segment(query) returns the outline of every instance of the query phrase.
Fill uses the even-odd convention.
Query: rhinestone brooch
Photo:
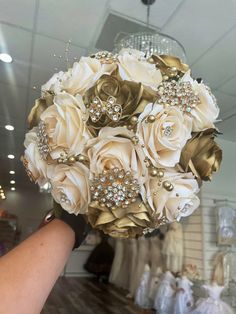
[[[103,101],[98,97],[96,95],[90,104],[89,109],[89,113],[91,120],[95,123],[100,120],[103,115],[106,114],[108,118],[114,122],[118,122],[121,119],[122,115],[122,107],[121,105],[117,103],[116,98],[112,96],[108,97],[107,101]]]
[[[42,159],[43,160],[47,160],[48,155],[50,151],[49,142],[48,136],[46,130],[46,126],[45,122],[41,121],[40,121],[38,125],[36,134],[37,136],[37,145],[40,155]]]
[[[158,104],[166,106],[175,106],[179,107],[181,111],[185,112],[190,114],[192,109],[197,106],[200,102],[200,98],[197,96],[193,90],[190,82],[177,82],[174,80],[170,80],[172,81],[167,81],[162,83],[159,87],[157,92],[159,97],[158,102]]]
[[[130,171],[125,172],[124,169],[115,168],[107,171],[104,171],[92,180],[90,188],[93,201],[97,201],[101,207],[106,207],[109,209],[114,209],[120,207],[125,208],[132,203],[136,201],[138,195],[140,190],[140,187],[136,179],[133,178]]]

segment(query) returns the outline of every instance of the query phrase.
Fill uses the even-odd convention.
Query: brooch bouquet
[[[169,223],[191,214],[199,205],[198,193],[202,180],[210,180],[213,172],[218,170],[222,156],[222,151],[214,140],[218,132],[214,125],[219,113],[219,109],[209,87],[191,77],[189,67],[181,62],[178,58],[164,55],[154,55],[148,59],[139,51],[126,49],[115,55],[108,52],[100,52],[88,57],[83,57],[67,71],[56,73],[41,89],[41,97],[37,99],[28,118],[30,129],[25,138],[25,153],[22,159],[29,177],[41,186],[47,182],[51,183],[51,194],[55,201],[69,213],[86,215],[91,225],[114,237],[133,237],[157,228],[162,224]]]

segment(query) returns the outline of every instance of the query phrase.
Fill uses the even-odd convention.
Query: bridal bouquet
[[[148,59],[139,51],[126,49],[115,55],[108,52],[100,52],[88,57],[83,57],[67,71],[56,73],[41,89],[41,97],[37,100],[28,118],[30,129],[25,138],[25,153],[22,159],[29,177],[41,186],[48,182],[51,184],[51,193],[54,199],[65,210],[70,213],[86,215],[91,225],[114,237],[133,237],[154,229],[162,224],[169,223],[191,214],[199,205],[198,193],[202,180],[210,180],[213,172],[218,170],[222,156],[222,151],[214,141],[214,137],[218,132],[214,125],[219,113],[219,109],[209,87],[191,78],[189,67],[175,57],[154,55]]]

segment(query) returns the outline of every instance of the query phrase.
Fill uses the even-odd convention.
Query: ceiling
[[[0,0],[0,52],[7,52],[11,54],[14,61],[10,64],[0,63],[0,184],[9,188],[10,175],[8,170],[16,170],[15,176],[16,184],[31,187],[19,159],[23,151],[23,144],[24,134],[27,128],[26,117],[39,93],[40,87],[58,69],[66,69],[64,59],[66,43],[70,38],[71,44],[69,55],[70,60],[93,52],[98,41],[102,38],[104,47],[110,46],[114,39],[115,34],[104,26],[110,14],[121,17],[128,22],[116,27],[117,32],[134,32],[131,21],[137,23],[137,31],[146,24],[146,7],[138,0],[20,0]],[[162,32],[174,37],[183,44],[186,50],[188,62],[192,67],[194,76],[203,78],[206,83],[211,86],[218,100],[223,121],[218,124],[219,128],[224,132],[223,138],[236,142],[236,0],[157,0],[151,8],[150,21],[151,27],[158,29]],[[12,133],[3,128],[7,124],[15,125],[15,129]],[[11,153],[15,154],[15,160],[9,160],[6,156]]]

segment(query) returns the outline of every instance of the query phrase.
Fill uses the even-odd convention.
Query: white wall
[[[19,223],[22,232],[21,236],[21,240],[31,233],[36,229],[43,217],[45,212],[51,208],[52,208],[52,200],[50,195],[48,194],[39,193],[37,190],[18,189],[15,191],[11,191],[7,192],[7,199],[0,204],[1,209],[5,209],[11,213],[17,215],[19,219]]]

